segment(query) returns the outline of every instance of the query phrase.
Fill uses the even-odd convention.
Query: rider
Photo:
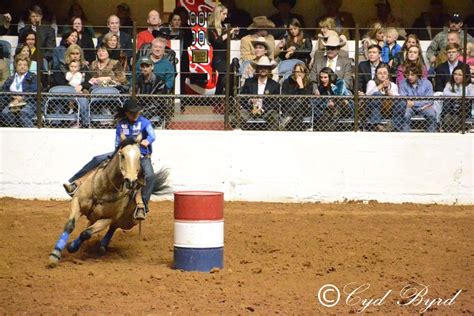
[[[155,139],[155,134],[151,122],[141,115],[142,106],[132,99],[128,99],[116,115],[118,122],[116,128],[115,146],[117,150],[120,145],[121,141],[120,137],[122,133],[127,137],[137,137],[141,132],[142,136],[142,141],[140,142],[141,158],[141,167],[145,182],[141,192],[143,203],[137,200],[137,208],[135,214],[135,219],[140,220],[144,220],[148,209],[148,202],[153,191],[154,179],[154,173],[150,157],[152,153],[152,144]],[[97,167],[104,161],[111,158],[115,152],[111,152],[105,154],[96,156],[71,178],[68,184],[63,184],[66,191],[70,196],[74,195],[81,183],[80,178],[90,171]]]

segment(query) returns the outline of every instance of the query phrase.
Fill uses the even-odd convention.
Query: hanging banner
[[[213,50],[207,40],[207,20],[208,16],[213,10],[215,3],[213,0],[176,0],[176,5],[181,6],[187,9],[189,13],[189,24],[192,29],[193,37],[193,44],[187,48],[189,59],[189,68],[190,74],[185,82],[185,93],[190,94],[213,95],[215,92],[217,81],[217,76],[212,74],[212,66]]]

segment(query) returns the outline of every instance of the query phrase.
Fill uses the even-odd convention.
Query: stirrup
[[[146,218],[146,213],[145,208],[136,206],[138,207],[135,208],[134,214],[133,216],[135,220],[145,220]]]
[[[65,189],[67,194],[72,197],[73,197],[75,193],[76,193],[79,187],[77,184],[73,182],[74,183],[69,184],[67,183],[63,184],[64,189]]]

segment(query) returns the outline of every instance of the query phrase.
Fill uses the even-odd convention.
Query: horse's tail
[[[167,180],[169,175],[169,173],[167,169],[162,168],[157,172],[154,175],[154,184],[152,194],[158,195],[167,193],[165,191],[170,188],[167,184]]]

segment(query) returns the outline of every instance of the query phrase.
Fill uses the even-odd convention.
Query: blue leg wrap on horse
[[[107,248],[113,235],[115,231],[115,229],[109,229],[105,236],[103,238],[100,243],[103,247]]]
[[[60,251],[62,251],[66,245],[67,241],[69,237],[69,233],[67,232],[63,232],[61,235],[54,248]]]
[[[79,250],[80,247],[83,241],[79,237],[73,241],[69,244],[67,248],[68,252],[73,253]]]

